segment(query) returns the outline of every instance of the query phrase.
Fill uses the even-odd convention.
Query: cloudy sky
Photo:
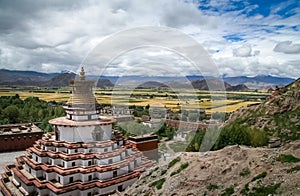
[[[177,30],[195,39],[207,52],[217,67],[220,75],[235,76],[241,75],[252,76],[260,74],[296,78],[300,77],[300,8],[298,0],[202,0],[198,1],[160,0],[149,1],[143,0],[112,0],[102,1],[46,0],[42,1],[30,0],[0,0],[0,68],[20,70],[32,70],[44,72],[59,72],[63,70],[78,71],[80,65],[86,61],[86,57],[103,41],[120,32],[134,28],[147,26],[160,27],[169,27]],[[172,66],[175,71],[189,75],[198,74],[183,61],[181,56],[167,50],[151,48],[144,49],[131,50],[121,55],[111,63],[111,67],[106,73],[112,75],[123,75],[129,68],[133,74],[135,70],[144,70],[135,63],[144,66],[153,67],[153,76],[157,67]],[[114,44],[111,50],[118,47],[118,43]],[[168,35],[163,38],[168,39]]]

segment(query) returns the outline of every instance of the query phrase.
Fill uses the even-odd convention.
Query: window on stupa
[[[75,178],[71,177],[69,179],[69,183],[73,183],[74,179]]]
[[[117,177],[117,171],[113,171],[113,177]]]
[[[112,159],[109,159],[108,162],[108,164],[112,164],[113,163]]]

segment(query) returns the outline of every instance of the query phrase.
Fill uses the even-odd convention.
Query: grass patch
[[[267,174],[267,172],[262,172],[262,173],[254,177],[251,181],[252,182],[262,178],[265,178]]]
[[[179,173],[183,170],[187,168],[189,165],[189,163],[187,162],[185,163],[179,166],[181,167],[175,171],[172,172],[170,176],[171,176],[175,175]]]
[[[276,194],[276,190],[280,187],[281,184],[279,183],[274,185],[263,187],[264,186],[260,187],[254,187],[252,192],[247,195],[251,196],[261,196],[272,195]]]
[[[249,187],[249,183],[246,183],[243,190],[241,192],[242,195],[248,195],[249,189],[250,191]]]
[[[250,174],[251,173],[248,167],[241,170],[243,171],[240,172],[240,176],[244,177],[248,177]]]
[[[161,173],[161,175],[163,175],[167,173],[167,170],[162,170]]]
[[[225,189],[225,192],[220,195],[222,196],[229,196],[233,194],[234,193],[234,189],[231,185],[231,187]]]
[[[257,187],[253,187],[252,191],[250,191],[249,187],[249,183],[247,183],[244,188],[241,192],[242,195],[251,196],[261,196],[272,195],[276,194],[276,190],[280,187],[281,184],[279,183],[277,184],[264,187],[264,186]]]
[[[209,184],[207,187],[208,190],[211,191],[218,189],[218,186],[214,184]]]
[[[300,165],[298,165],[292,168],[287,170],[287,173],[291,173],[296,172],[300,170]]]
[[[180,162],[181,158],[179,157],[178,157],[174,159],[168,164],[168,169],[172,167],[178,162]]]
[[[160,151],[167,151],[168,150],[165,144],[160,144],[158,148]]]
[[[282,163],[295,163],[300,161],[300,159],[296,157],[292,156],[294,155],[288,154],[282,154],[276,159]]]
[[[150,186],[152,187],[155,186],[158,190],[161,189],[165,181],[165,178],[161,178],[163,179],[160,179],[156,181],[153,182],[153,184],[152,182]]]
[[[186,142],[177,142],[169,144],[170,148],[173,149],[174,152],[184,152],[185,150],[188,145]]]

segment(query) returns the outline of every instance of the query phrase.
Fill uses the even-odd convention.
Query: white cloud
[[[280,52],[288,54],[299,54],[300,52],[300,44],[292,44],[292,41],[282,41],[284,42],[280,42],[277,44],[276,45],[273,50],[276,52]]]
[[[208,51],[223,73],[229,75],[240,75],[273,74],[284,76],[299,77],[300,73],[299,65],[300,59],[299,55],[290,55],[300,53],[299,45],[300,9],[295,0],[282,1],[281,3],[270,1],[271,7],[262,7],[271,11],[267,14],[260,12],[262,6],[248,1],[215,0],[198,2],[178,0],[157,0],[150,2],[143,0],[135,0],[129,1],[121,0],[93,1],[71,1],[47,0],[43,1],[25,0],[21,2],[9,1],[0,1],[0,68],[45,71],[53,72],[68,69],[75,72],[88,53],[102,40],[114,33],[134,27],[147,26],[169,26],[175,28],[191,36],[201,44]],[[131,66],[138,63],[150,66],[150,62],[156,57],[155,61],[164,64],[168,61],[173,62],[173,69],[185,74],[189,74],[195,71],[177,58],[171,58],[166,54],[162,54],[158,51],[152,51],[143,59],[134,58],[129,54],[125,55],[129,64],[122,64],[122,58],[111,67],[111,73],[116,74],[127,69]],[[152,55],[158,53],[157,57]],[[198,9],[199,5],[202,10]]]
[[[249,45],[243,45],[237,48],[233,49],[233,55],[237,57],[247,57],[259,55],[260,51],[257,50],[252,53],[252,47]]]

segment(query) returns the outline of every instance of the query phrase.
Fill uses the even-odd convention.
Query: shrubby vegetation
[[[130,108],[128,109],[133,109],[133,115],[136,117],[142,117],[144,115],[149,115],[149,111],[150,105],[144,106],[146,107],[141,106],[137,106],[133,105],[128,107]]]
[[[279,182],[278,184],[270,185],[271,186],[266,186],[254,187],[251,193],[247,194],[250,196],[261,196],[270,195],[274,195],[276,194],[276,190],[279,188],[281,184]]]
[[[290,119],[298,119],[298,121],[299,122],[300,114],[300,107],[298,107],[298,108],[292,111],[288,111],[283,113],[279,113],[275,114],[273,119],[276,126],[278,137],[279,137],[284,141],[292,140],[296,140],[300,138],[299,125],[300,124],[295,122],[297,122],[297,120],[293,121]],[[289,133],[287,134],[283,131],[279,131],[281,130],[288,130]]]
[[[65,111],[62,107],[62,104],[56,103],[55,101],[47,102],[40,99],[36,97],[28,97],[23,100],[20,99],[18,93],[14,96],[1,96],[0,99],[1,104],[0,107],[0,124],[26,123],[29,122],[40,122],[39,126],[42,130],[47,131],[52,131],[52,126],[48,125],[48,120],[57,117],[65,115]]]
[[[225,191],[220,195],[223,196],[229,196],[233,194],[234,193],[234,189],[232,186],[225,189]]]
[[[300,165],[298,165],[292,168],[287,170],[287,173],[291,173],[296,172],[300,170]]]
[[[264,178],[267,176],[267,172],[263,172],[254,177],[252,177],[254,178],[250,181],[253,182],[259,179]]]
[[[161,173],[161,175],[163,175],[167,173],[167,170],[162,170]]]
[[[168,169],[172,167],[178,162],[180,162],[181,159],[178,155],[178,157],[174,159],[170,162],[169,161],[168,168]]]
[[[245,168],[240,172],[240,176],[244,177],[248,177],[249,176],[251,172],[248,167],[246,168]]]
[[[160,122],[162,123],[156,127],[151,128],[151,127],[135,121],[130,121],[126,122],[122,122],[118,123],[118,128],[121,133],[126,137],[134,135],[142,135],[151,133],[155,133],[158,135],[158,139],[160,140],[164,137],[168,139],[166,140],[170,140],[173,139],[174,133],[175,135],[176,129],[173,127],[167,126],[164,122]]]
[[[282,154],[276,159],[279,161],[283,163],[295,163],[300,161],[300,159],[290,154]]]
[[[181,164],[179,168],[171,173],[170,176],[172,176],[178,174],[183,170],[187,168],[189,165],[189,163],[187,162],[182,164]]]
[[[176,128],[169,126],[166,125],[166,123],[163,123],[156,132],[156,133],[158,136],[159,140],[163,138],[161,137],[167,137],[167,140],[169,140],[173,139],[174,135],[177,130]]]
[[[214,150],[220,149],[228,145],[233,145],[237,144],[240,145],[244,145],[256,147],[263,146],[267,145],[268,141],[268,137],[266,133],[263,131],[254,128],[246,127],[240,127],[233,123],[229,126],[225,127],[222,128],[218,139],[214,146]]]
[[[268,141],[268,137],[265,131],[240,125],[240,123],[237,119],[236,121],[227,126],[221,128],[220,133],[218,137],[211,150],[216,150],[223,148],[226,146],[231,145],[244,145],[256,147],[263,146],[267,145]],[[207,133],[205,132],[212,132],[218,133],[218,131],[212,130],[207,130],[201,129],[203,130],[198,130],[195,135],[191,142],[188,146],[186,150],[187,151],[191,151],[195,152],[199,151],[201,145],[205,134]],[[203,149],[205,150],[209,150],[211,149]]]
[[[213,184],[210,183],[207,187],[207,188],[209,191],[213,191],[219,188],[217,185]]]
[[[118,128],[121,133],[127,137],[133,135],[137,136],[138,135],[142,135],[153,132],[153,129],[148,126],[142,124],[134,121],[129,121],[127,122],[122,122],[118,123]]]
[[[160,179],[156,181],[155,181],[150,185],[151,187],[155,186],[158,190],[161,189],[166,179],[165,178],[161,178],[163,179]]]
[[[268,186],[265,186],[253,187],[251,191],[250,191],[249,187],[249,183],[246,183],[244,188],[241,192],[241,195],[250,196],[260,196],[271,195],[275,195],[277,190],[280,186],[281,185],[280,183]]]
[[[187,148],[186,151],[193,152],[198,152],[203,139],[206,132],[204,129],[201,129],[197,130],[197,131],[195,135],[190,143]]]

